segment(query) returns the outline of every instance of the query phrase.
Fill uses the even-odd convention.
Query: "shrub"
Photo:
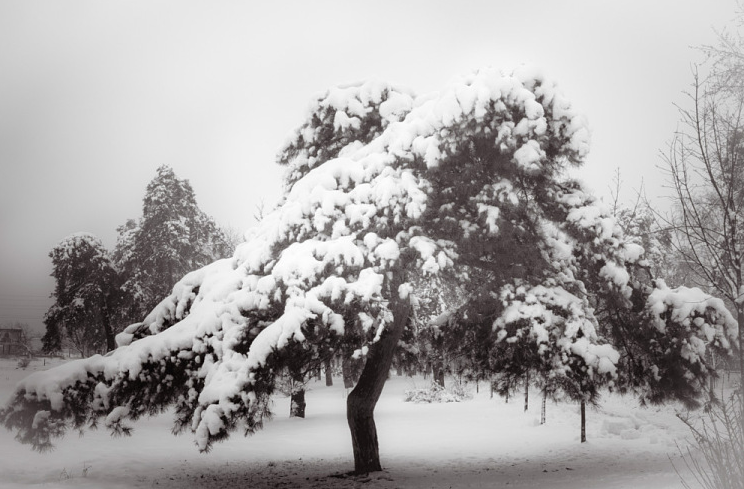
[[[693,421],[688,417],[678,416],[689,428],[693,435],[692,448],[688,447],[685,451],[680,450],[685,464],[699,486],[705,489],[744,489],[744,439],[742,428],[741,390],[737,390],[726,402],[713,406],[699,422]],[[682,485],[688,489],[692,487],[682,476]]]
[[[448,390],[434,382],[427,388],[422,388],[407,390],[405,392],[404,402],[425,403],[435,403],[458,402],[472,398],[469,392],[467,392],[465,388],[459,384],[455,384],[452,389]]]
[[[17,368],[24,369],[26,369],[30,363],[31,359],[30,357],[26,356],[19,358],[18,362],[17,363]]]

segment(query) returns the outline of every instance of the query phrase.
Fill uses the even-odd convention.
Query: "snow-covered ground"
[[[56,451],[41,455],[14,441],[11,432],[0,430],[0,488],[57,487],[108,488],[225,488],[304,487],[325,488],[348,487],[383,488],[484,488],[503,487],[526,488],[681,488],[681,483],[672,463],[682,470],[677,444],[685,446],[686,428],[675,416],[675,406],[643,409],[632,399],[606,394],[599,408],[587,410],[587,444],[579,443],[580,419],[578,405],[547,403],[547,425],[539,425],[540,399],[537,389],[531,392],[529,412],[523,413],[523,398],[515,397],[509,404],[499,398],[490,399],[485,385],[471,401],[446,404],[416,404],[403,402],[404,390],[426,386],[428,381],[394,376],[388,381],[376,410],[383,472],[364,477],[340,476],[353,468],[351,444],[345,417],[345,392],[338,379],[333,387],[314,382],[307,395],[307,419],[288,419],[289,400],[280,396],[275,399],[275,418],[254,436],[246,438],[239,432],[207,454],[198,453],[190,434],[171,436],[169,414],[138,421],[132,437],[115,439],[104,429],[86,433],[82,438],[71,432],[56,444]],[[26,370],[17,369],[15,360],[0,359],[0,402],[6,402],[16,381],[34,370],[49,368],[36,359]]]

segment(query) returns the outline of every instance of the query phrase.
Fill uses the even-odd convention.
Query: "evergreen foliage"
[[[115,349],[113,324],[118,318],[118,311],[122,298],[119,292],[120,278],[113,266],[107,252],[99,239],[89,233],[78,233],[66,237],[53,248],[49,255],[52,259],[55,288],[53,294],[55,302],[45,316],[46,333],[42,339],[44,352],[51,353],[61,350],[64,339],[68,341],[84,356],[94,351],[107,351]]]
[[[137,221],[131,219],[118,228],[119,236],[113,258],[126,279],[122,288],[130,295],[129,315],[132,320],[144,317],[162,298],[166,297],[173,286],[180,278],[190,271],[227,256],[232,251],[228,239],[212,218],[198,208],[194,192],[188,180],[179,179],[170,167],[162,166],[157,169],[157,175],[148,185],[144,196],[142,217]]]
[[[373,413],[396,349],[417,308],[425,281],[462,291],[463,297],[438,325],[445,349],[473,348],[472,366],[515,375],[537,373],[576,398],[591,400],[602,385],[631,389],[653,403],[676,398],[687,400],[710,374],[704,352],[713,347],[726,354],[735,339],[736,324],[722,303],[695,289],[674,290],[648,278],[641,247],[626,241],[608,210],[563,174],[566,167],[581,165],[588,151],[588,128],[551,81],[525,68],[504,74],[488,68],[458,80],[439,94],[416,97],[381,83],[370,83],[333,89],[317,99],[307,119],[278,157],[288,168],[283,202],[230,257],[186,274],[140,324],[132,325],[116,338],[121,346],[107,357],[95,357],[30,377],[18,385],[15,396],[0,415],[6,427],[17,430],[19,439],[44,449],[68,424],[78,428],[102,418],[113,432],[126,431],[122,422],[175,405],[175,431],[192,430],[199,449],[206,450],[240,426],[247,434],[258,429],[269,412],[269,398],[276,386],[276,375],[299,358],[320,365],[329,351],[365,361],[361,376],[347,403],[357,471],[380,470]],[[139,235],[184,236],[182,220],[164,220]],[[168,201],[155,191],[151,203]]]

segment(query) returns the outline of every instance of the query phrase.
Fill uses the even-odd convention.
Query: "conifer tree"
[[[453,315],[455,328],[482,327],[504,351],[519,347],[534,366],[564,385],[565,390],[589,397],[600,385],[621,381],[653,400],[653,389],[667,389],[663,398],[673,397],[679,381],[694,387],[709,374],[703,355],[709,346],[728,351],[736,324],[720,303],[701,293],[695,306],[686,306],[685,291],[670,290],[653,281],[642,281],[642,248],[625,244],[612,219],[579,185],[563,177],[565,167],[582,164],[588,150],[588,129],[550,80],[525,68],[503,74],[489,68],[460,79],[440,93],[414,98],[409,92],[375,82],[332,89],[316,100],[307,119],[279,156],[288,169],[283,203],[265,218],[231,258],[218,261],[185,275],[141,323],[132,325],[116,338],[121,346],[110,355],[67,364],[64,375],[38,374],[21,383],[0,416],[6,427],[17,430],[19,440],[44,449],[69,426],[81,428],[102,418],[113,432],[128,432],[126,421],[175,405],[175,432],[190,428],[201,451],[239,427],[249,434],[259,428],[268,412],[277,372],[288,367],[297,344],[313,356],[312,361],[323,361],[322,346],[364,362],[358,381],[346,400],[356,472],[381,470],[374,413],[398,345],[416,302],[416,279],[422,275],[447,277],[472,296]],[[625,373],[624,347],[613,342],[620,334],[599,335],[593,304],[599,299],[632,316],[639,331],[659,344],[645,349],[642,375]],[[676,356],[679,361],[675,372],[667,361]],[[467,288],[470,276],[484,279]],[[676,373],[671,385],[662,375]]]
[[[117,310],[121,299],[119,292],[119,277],[111,262],[107,252],[99,239],[88,233],[76,233],[65,238],[56,245],[49,254],[52,260],[55,288],[53,294],[55,301],[45,316],[46,333],[42,339],[44,351],[51,352],[60,350],[65,339],[75,346],[83,356],[97,350],[112,351],[115,347],[115,323],[118,318]]]
[[[212,219],[198,208],[194,192],[188,180],[178,178],[170,167],[162,166],[157,169],[157,175],[148,185],[144,196],[142,217],[137,221],[131,219],[118,228],[119,236],[114,254],[115,262],[126,278],[123,288],[130,296],[129,312],[131,318],[141,317],[167,295],[175,283],[185,274],[217,259],[227,257],[232,250],[225,235]]]

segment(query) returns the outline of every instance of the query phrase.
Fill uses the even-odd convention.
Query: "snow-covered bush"
[[[432,382],[428,388],[416,388],[405,391],[404,402],[423,403],[440,403],[459,402],[471,399],[473,395],[459,384],[455,384],[449,388],[445,388],[436,382]]]
[[[473,398],[473,394],[472,389],[467,383],[460,381],[456,381],[451,384],[448,388],[450,392],[460,400],[468,400]]]

